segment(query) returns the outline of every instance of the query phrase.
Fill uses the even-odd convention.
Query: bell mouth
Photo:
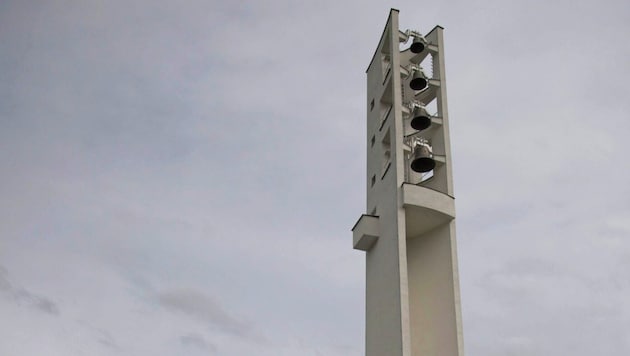
[[[410,123],[410,126],[414,129],[419,131],[423,130],[427,128],[431,125],[431,120],[429,117],[425,116],[417,116],[412,119]]]
[[[416,78],[411,80],[409,86],[410,84],[411,89],[416,90],[420,90],[424,89],[427,85],[428,83],[426,79],[422,78]]]
[[[425,173],[430,171],[434,169],[435,167],[435,162],[432,158],[428,157],[420,157],[422,158],[415,159],[411,164],[411,168],[416,172],[421,173]]]
[[[413,53],[421,53],[425,48],[424,44],[420,42],[413,42],[410,47],[410,51]]]

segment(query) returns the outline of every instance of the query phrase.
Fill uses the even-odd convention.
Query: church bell
[[[409,84],[412,90],[421,90],[425,88],[427,86],[428,82],[424,73],[420,70],[414,72],[411,80]]]
[[[415,37],[414,36],[413,41],[410,47],[410,51],[413,53],[420,53],[425,49],[425,45],[423,39],[420,37]]]
[[[421,107],[415,107],[412,113],[412,118],[410,124],[412,128],[419,131],[423,130],[427,128],[431,125],[431,119],[425,108]]]
[[[411,169],[416,172],[423,173],[429,172],[434,169],[436,164],[432,153],[429,145],[424,143],[420,143],[415,146],[414,150],[413,157],[411,164]]]

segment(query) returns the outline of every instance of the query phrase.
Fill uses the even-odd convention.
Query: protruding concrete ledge
[[[402,188],[402,200],[404,206],[410,206],[410,205],[422,207],[440,212],[453,218],[455,217],[455,211],[454,198],[446,194],[433,189],[428,188],[418,185],[407,183],[403,183]]]
[[[352,229],[353,235],[353,248],[358,250],[367,251],[372,247],[380,235],[379,228],[379,217],[377,216],[363,214],[358,220]]]
[[[455,218],[455,211],[454,198],[448,195],[432,189],[412,184],[404,183],[402,186],[402,200],[406,215],[406,222],[407,238],[412,238],[431,230],[441,225],[449,222]]]

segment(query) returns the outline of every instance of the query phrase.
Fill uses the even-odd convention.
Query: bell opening
[[[412,119],[410,123],[410,126],[414,129],[419,131],[423,130],[427,128],[431,125],[431,120],[429,117],[421,115],[422,116],[417,116]]]
[[[423,78],[415,78],[411,80],[409,86],[410,84],[411,89],[416,90],[420,90],[424,89],[427,85],[427,80]]]
[[[410,47],[410,51],[413,53],[421,53],[425,48],[424,44],[421,42],[413,42]]]
[[[421,173],[425,173],[430,171],[434,169],[436,164],[435,163],[435,162],[432,158],[428,157],[421,157],[413,160],[411,164],[411,169],[416,172]]]

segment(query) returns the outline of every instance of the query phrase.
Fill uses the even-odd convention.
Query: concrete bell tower
[[[398,11],[393,8],[367,71],[367,209],[353,227],[353,248],[366,252],[366,356],[463,356],[463,342],[455,232],[455,215],[444,56],[443,27],[436,26],[425,37],[416,31],[399,31]]]

